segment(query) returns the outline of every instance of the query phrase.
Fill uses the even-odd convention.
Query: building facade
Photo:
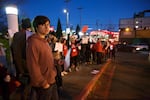
[[[141,11],[140,14],[134,15],[134,17],[132,18],[128,18],[120,19],[119,24],[120,33],[119,40],[121,43],[124,42],[131,44],[131,43],[140,42],[145,42],[149,44],[150,44],[150,16],[145,16],[145,11],[143,11],[141,15]],[[149,10],[145,10],[148,12],[150,12]]]

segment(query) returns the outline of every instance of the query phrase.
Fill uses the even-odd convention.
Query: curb
[[[76,98],[73,100],[85,100],[90,92],[91,92],[96,83],[99,78],[100,76],[101,78],[101,76],[109,64],[110,64],[111,60],[109,58],[105,64],[104,64],[100,70],[100,72],[90,81],[80,93],[77,97],[76,95]]]

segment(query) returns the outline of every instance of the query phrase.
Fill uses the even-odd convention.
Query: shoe
[[[63,74],[67,75],[68,73],[65,71],[63,71]]]
[[[64,74],[65,73],[61,72],[61,76],[64,76]]]
[[[78,69],[76,66],[75,71],[79,71],[79,67]]]
[[[71,68],[69,68],[69,72],[72,72]]]
[[[75,68],[75,67],[74,63],[71,67],[71,68]]]

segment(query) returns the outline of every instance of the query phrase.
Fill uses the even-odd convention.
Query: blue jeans
[[[29,100],[59,100],[58,92],[57,89],[57,85],[55,84],[51,84],[49,88],[47,89],[45,89],[37,87],[31,87],[31,91],[30,95]]]

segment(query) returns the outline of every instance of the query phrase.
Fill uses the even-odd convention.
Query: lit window
[[[135,26],[135,28],[139,28],[139,26]]]
[[[128,32],[129,30],[129,28],[127,28],[124,30]]]
[[[138,22],[140,21],[136,21],[136,24],[140,23]]]

